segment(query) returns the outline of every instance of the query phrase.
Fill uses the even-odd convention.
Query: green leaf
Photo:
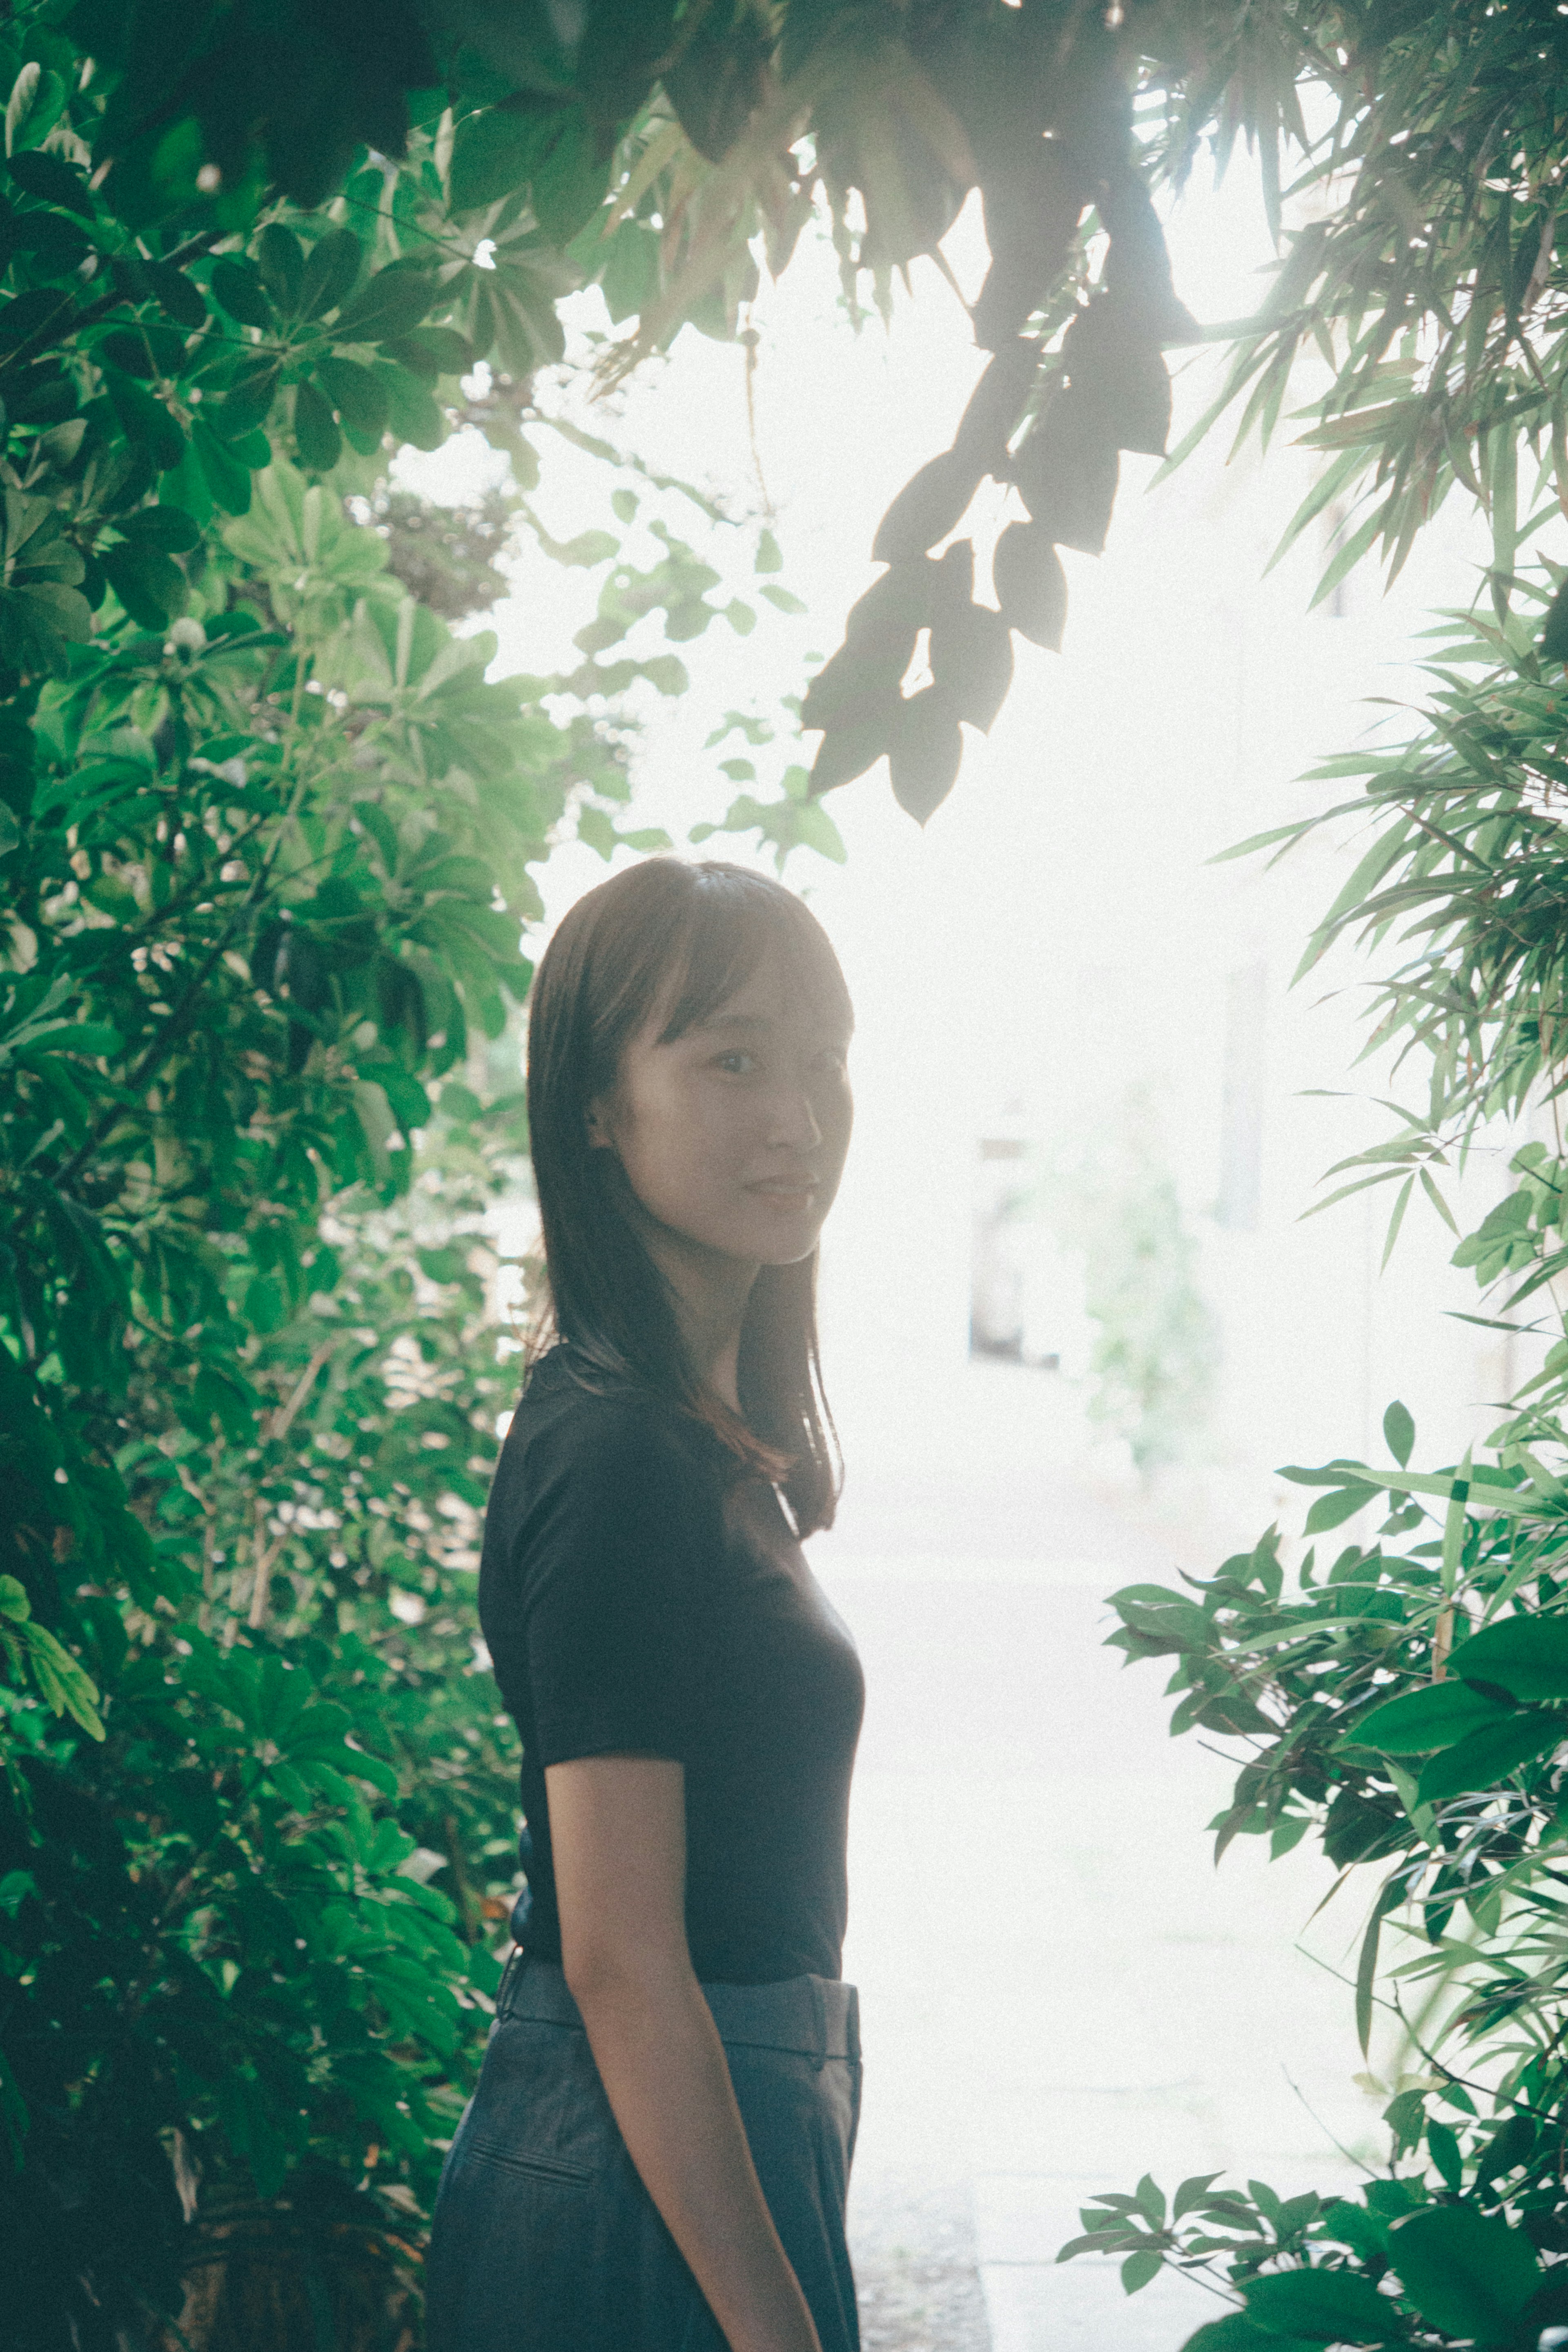
[[[445,437],[446,425],[442,412],[425,388],[405,370],[387,362],[377,362],[374,374],[386,397],[390,430],[398,440],[425,450],[439,447]]]
[[[340,341],[377,341],[407,334],[423,320],[434,301],[438,288],[430,272],[416,263],[398,262],[382,268],[341,306],[335,331]]]
[[[1451,1661],[1452,1670],[1466,1678],[1495,1684],[1523,1702],[1568,1698],[1568,1616],[1515,1616],[1489,1626],[1456,1649]]]
[[[548,142],[530,174],[530,196],[535,215],[547,238],[559,248],[568,246],[600,206],[609,184],[612,156],[600,153],[596,136],[583,108],[573,106],[554,120]]]
[[[5,153],[14,157],[19,150],[38,148],[65,110],[68,94],[61,76],[33,60],[23,65],[11,91],[5,114]]]
[[[249,511],[252,495],[252,471],[234,449],[220,440],[198,419],[193,427],[193,449],[214,503],[229,516],[241,517]]]
[[[1385,1439],[1392,1454],[1402,1468],[1407,1467],[1414,1446],[1416,1433],[1413,1418],[1402,1402],[1396,1401],[1386,1408],[1383,1423]]]
[[[1483,2215],[1469,2205],[1434,2207],[1398,2224],[1390,2235],[1389,2252],[1407,2300],[1428,2324],[1450,2335],[1493,2343],[1511,2336],[1516,2320],[1540,2284],[1542,2273],[1529,2241],[1499,2215]]]
[[[329,312],[348,297],[357,279],[363,258],[363,247],[359,237],[348,227],[338,227],[319,238],[305,260],[299,286],[298,307],[301,316],[313,320]]]
[[[382,1088],[393,1115],[405,1133],[416,1131],[427,1124],[431,1116],[429,1098],[420,1083],[399,1066],[389,1062],[361,1066],[360,1076]]]
[[[27,152],[12,155],[8,167],[9,176],[23,191],[45,203],[64,208],[91,221],[96,207],[81,167],[68,163],[63,157],[51,152]]]
[[[1364,2277],[1345,2271],[1314,2267],[1254,2280],[1245,2288],[1248,2316],[1277,2335],[1291,2336],[1318,2344],[1381,2345],[1395,2326],[1395,2309]]]
[[[278,385],[278,367],[276,359],[261,355],[239,367],[231,380],[228,391],[212,415],[204,408],[204,422],[223,439],[233,444],[261,428],[268,418]]]
[[[176,563],[155,549],[128,542],[105,552],[99,560],[110,584],[128,614],[143,628],[157,631],[183,609],[188,593],[187,581]]]
[[[87,644],[91,638],[91,612],[85,597],[76,589],[55,582],[33,581],[5,593],[4,608],[14,614],[25,615],[29,621],[70,643]]]
[[[1166,2200],[1151,2174],[1145,2173],[1140,2179],[1134,2193],[1140,2209],[1154,2228],[1163,2228],[1166,2219]]]
[[[795,594],[772,583],[765,583],[758,592],[782,612],[793,615],[806,613],[808,608],[804,602]]]
[[[1568,572],[1559,583],[1547,610],[1540,639],[1540,653],[1542,660],[1556,663],[1568,662]]]
[[[257,240],[256,257],[263,283],[276,307],[287,317],[296,313],[299,307],[304,270],[304,249],[298,236],[282,224],[275,222],[264,226]]]
[[[334,355],[320,362],[316,374],[327,396],[340,415],[345,430],[365,455],[374,452],[388,426],[389,406],[384,382],[370,368]]]
[[[214,295],[225,311],[241,323],[268,331],[274,325],[274,313],[257,268],[247,257],[225,257],[214,265],[211,282]]]
[[[1164,2266],[1164,2255],[1159,2250],[1148,2249],[1131,2253],[1122,2263],[1120,2275],[1124,2293],[1131,2296],[1151,2283]]]
[[[1305,1534],[1312,1535],[1331,1530],[1346,1521],[1376,1499],[1381,1489],[1364,1485],[1355,1484],[1322,1496],[1312,1506],[1304,1524]]]
[[[296,386],[294,423],[296,443],[302,469],[318,474],[330,471],[342,455],[342,437],[328,400],[313,383],[307,381]]]
[[[144,260],[141,264],[142,274],[162,310],[176,324],[190,332],[204,331],[208,323],[208,310],[200,286],[183,270],[169,264]]]
[[[1455,1795],[1490,1789],[1518,1767],[1548,1751],[1568,1738],[1568,1718],[1541,1710],[1531,1710],[1480,1729],[1434,1757],[1422,1771],[1416,1788],[1420,1803],[1432,1803]]]
[[[1469,1688],[1463,1681],[1450,1677],[1385,1702],[1357,1721],[1340,1744],[1370,1748],[1396,1755],[1426,1753],[1451,1744],[1485,1727],[1514,1720],[1497,1703]]]
[[[1428,2120],[1427,2127],[1427,2141],[1432,2159],[1448,2189],[1458,2194],[1462,2186],[1463,2163],[1457,2136],[1452,2128],[1437,2118]]]
[[[202,533],[188,513],[176,505],[162,503],[153,507],[141,509],[120,519],[119,527],[131,543],[171,554],[191,553],[201,542]]]
[[[450,199],[454,211],[462,212],[487,206],[528,184],[536,163],[556,131],[558,109],[547,106],[526,110],[493,106],[466,116],[458,124],[454,137],[449,180]]]
[[[1306,2339],[1283,2337],[1278,2333],[1261,2326],[1240,2312],[1207,2323],[1185,2341],[1180,2352],[1315,2352],[1315,2344],[1310,2347]]]
[[[160,473],[179,465],[186,446],[181,427],[163,403],[139,383],[118,369],[107,366],[103,371],[105,386],[125,433],[133,443],[146,446]]]
[[[1402,1876],[1397,1872],[1385,1882],[1375,1902],[1360,1950],[1355,1985],[1355,2011],[1358,2042],[1364,2059],[1368,2053],[1376,1969],[1383,1918],[1404,1899],[1406,1890]]]

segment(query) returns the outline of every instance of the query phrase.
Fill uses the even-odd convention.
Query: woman
[[[810,1575],[798,1540],[832,1519],[837,1463],[820,1382],[814,1304],[817,1239],[841,1176],[852,1118],[845,1060],[852,1017],[841,971],[815,918],[782,887],[731,866],[652,859],[591,890],[563,920],[536,976],[530,1021],[528,1110],[558,1344],[535,1365],[503,1450],[486,1517],[479,1612],[499,1685],[521,1732],[528,1885],[479,2085],[446,2161],[429,2259],[431,2352],[854,2352],[859,2334],[843,2223],[860,2087],[856,1994],[841,1980],[847,1796],[863,1698],[854,1646]]]

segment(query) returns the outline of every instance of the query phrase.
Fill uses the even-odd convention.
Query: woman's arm
[[[685,1854],[684,1769],[677,1762],[634,1756],[602,1756],[547,1767],[546,1780],[566,1980],[580,2011],[608,2098],[634,2163],[735,2352],[821,2352],[818,2334],[760,2190],[716,2029],[692,1967],[684,1927]]]

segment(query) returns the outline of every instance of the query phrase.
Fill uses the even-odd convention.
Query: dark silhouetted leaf
[[[883,710],[836,722],[825,734],[810,770],[810,791],[813,799],[862,775],[889,750],[899,715],[897,695],[889,691]]]
[[[953,447],[977,457],[988,471],[996,471],[1005,463],[1008,441],[1022,414],[1039,366],[1039,347],[1032,341],[1017,338],[1004,343],[988,362],[967,404]]]
[[[1071,391],[1092,409],[1107,437],[1121,449],[1157,456],[1165,454],[1171,424],[1172,398],[1169,372],[1148,322],[1133,305],[1112,295],[1102,295],[1079,315],[1065,339],[1062,356]]]
[[[1065,573],[1049,532],[1039,524],[1016,522],[1008,526],[998,538],[993,556],[993,583],[1006,623],[1037,646],[1054,651],[1060,650],[1065,625],[1068,593]]]
[[[979,458],[956,449],[944,452],[923,466],[900,492],[882,520],[873,544],[873,560],[892,564],[906,563],[924,554],[956,530],[972,499],[986,468]]]
[[[801,703],[800,724],[806,730],[859,724],[871,719],[879,722],[895,694],[910,656],[902,635],[873,635],[869,631],[847,641],[813,678]]]
[[[934,679],[955,717],[988,732],[998,711],[1013,677],[1013,657],[1009,624],[1003,615],[970,603],[945,604],[931,627],[930,659]]]
[[[946,698],[933,686],[904,702],[898,713],[890,755],[893,789],[899,804],[924,826],[947,796],[956,782],[962,758],[962,738],[959,723]]]
[[[1119,469],[1115,447],[1090,404],[1067,393],[1058,396],[1012,460],[1012,475],[1031,517],[1055,543],[1094,555],[1103,551],[1117,487]]]

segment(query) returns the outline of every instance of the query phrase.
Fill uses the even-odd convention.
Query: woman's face
[[[852,1105],[846,1066],[848,1032],[810,1001],[775,950],[767,950],[747,982],[702,1023],[669,1043],[660,1040],[668,1008],[660,1007],[626,1050],[614,1087],[588,1108],[590,1143],[615,1150],[637,1200],[658,1225],[703,1251],[757,1265],[793,1264],[812,1251],[839,1183],[852,1129]]]

